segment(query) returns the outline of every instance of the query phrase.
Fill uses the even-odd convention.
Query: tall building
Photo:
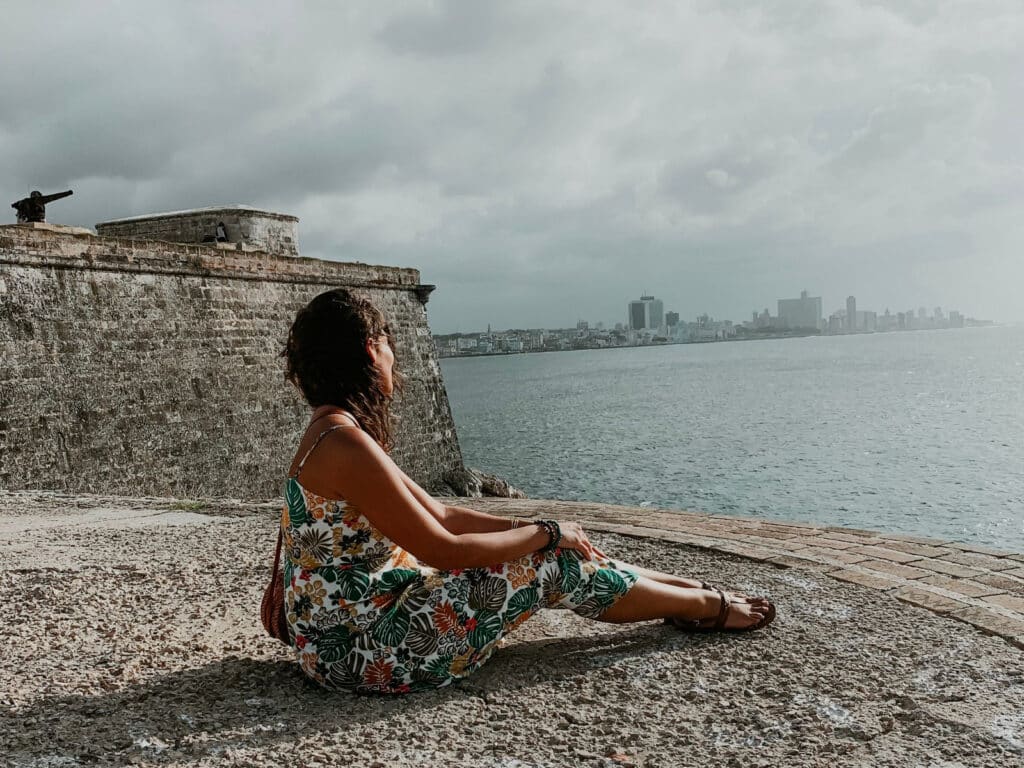
[[[664,326],[664,313],[663,302],[651,295],[643,295],[639,300],[631,301],[628,306],[628,326],[630,330],[641,330],[646,329],[659,330]]]
[[[796,329],[811,329],[820,330],[822,323],[822,297],[810,297],[805,289],[798,299],[778,299],[778,315],[781,327]]]
[[[628,312],[627,327],[631,330],[643,330],[646,326],[646,308],[643,301],[631,301],[628,306]]]
[[[661,300],[652,298],[651,305],[651,327],[659,329],[663,328],[665,323],[663,302]]]
[[[857,330],[857,322],[856,299],[853,295],[847,297],[846,304],[846,331],[851,332]]]

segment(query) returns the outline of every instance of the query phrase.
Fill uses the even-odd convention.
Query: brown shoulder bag
[[[260,612],[261,621],[267,633],[272,637],[290,646],[289,628],[285,612],[284,597],[284,585],[279,566],[282,542],[282,531],[279,527],[278,537],[274,557],[271,579],[264,592],[261,603]]]

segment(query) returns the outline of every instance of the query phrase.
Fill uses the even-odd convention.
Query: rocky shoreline
[[[22,767],[106,765],[243,766],[433,766],[445,764],[515,768],[570,765],[621,766],[741,765],[746,766],[1024,766],[1024,654],[1007,639],[851,580],[840,580],[809,551],[801,562],[771,562],[755,542],[730,540],[760,555],[758,561],[705,546],[711,535],[705,527],[703,544],[678,542],[636,522],[670,514],[590,505],[590,512],[552,502],[564,514],[591,517],[598,545],[623,559],[773,596],[780,616],[769,630],[747,635],[686,635],[655,623],[621,626],[587,622],[568,612],[548,611],[525,624],[476,676],[451,689],[399,698],[357,697],[325,692],[305,682],[286,649],[263,635],[256,612],[272,549],[277,504],[0,492],[0,592],[8,613],[0,628],[0,764]],[[526,501],[480,500],[491,511]],[[678,529],[694,531],[699,525],[683,516]],[[845,570],[879,559],[876,552]]]

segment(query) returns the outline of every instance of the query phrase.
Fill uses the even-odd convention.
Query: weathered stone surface
[[[945,555],[941,559],[961,565],[991,571],[1002,571],[1015,569],[1020,567],[1020,563],[1009,557],[998,557],[987,554],[960,551]]]
[[[820,563],[812,559],[798,557],[793,555],[778,554],[770,557],[766,561],[778,566],[788,568],[792,567],[795,568],[820,567]]]
[[[1024,580],[1006,575],[1004,572],[997,574],[984,574],[974,578],[975,581],[988,585],[1000,590],[1009,592],[1020,595],[1024,595]]]
[[[1024,559],[1024,554],[1007,553],[1005,551],[974,544],[968,544],[957,542],[942,542],[942,546],[960,551],[992,555],[996,557],[1012,557],[1020,559]]]
[[[880,574],[850,569],[845,569],[828,572],[830,576],[837,579],[873,589],[882,590],[889,590],[900,586],[901,582]]]
[[[937,559],[922,559],[914,563],[915,567],[919,567],[939,573],[962,578],[973,578],[983,575],[984,571],[960,565],[943,560]]]
[[[1024,597],[1007,594],[989,596],[984,598],[985,601],[1008,609],[1017,613],[1024,614]]]
[[[885,545],[889,549],[895,550],[920,557],[931,558],[938,557],[951,554],[951,550],[946,548],[900,540],[888,540]]]
[[[228,242],[241,244],[271,253],[292,256],[298,256],[298,219],[293,216],[255,209],[245,206],[226,206],[147,215],[99,223],[95,226],[99,235],[107,237],[144,239],[180,243],[201,244],[216,236],[218,224],[223,224]]]
[[[889,541],[900,541],[938,547],[946,547],[950,546],[949,542],[938,540],[931,538],[898,534],[886,534],[885,538]]]
[[[1024,620],[1012,618],[978,607],[969,607],[954,611],[949,614],[952,618],[969,623],[990,634],[995,634],[1009,639],[1014,638],[1024,637]]]
[[[767,593],[778,606],[778,618],[769,629],[748,634],[695,634],[673,630],[657,621],[626,625],[589,621],[567,610],[543,610],[505,638],[485,667],[457,685],[408,697],[359,696],[318,690],[303,679],[293,651],[264,636],[255,610],[267,576],[279,505],[125,499],[0,492],[0,604],[5,605],[5,653],[0,658],[0,764],[25,767],[154,765],[181,766],[564,766],[783,766],[793,768],[892,766],[1016,766],[1020,761],[1019,725],[1024,706],[1024,656],[1016,647],[1024,633],[1004,639],[980,633],[972,626],[904,606],[885,594],[821,576],[821,569],[796,572],[662,542],[647,526],[634,526],[643,536],[595,535],[595,543],[614,557],[722,586]],[[571,508],[558,502],[509,500],[518,509]],[[503,502],[489,499],[465,502],[498,510]]]
[[[884,546],[859,546],[847,551],[858,553],[863,555],[867,558],[879,559],[899,563],[905,563],[922,559],[919,556],[908,554],[904,552]]]
[[[952,599],[931,591],[914,587],[902,587],[893,593],[896,598],[902,601],[926,608],[937,613],[948,613],[966,607],[965,603]]]
[[[20,227],[0,228],[0,361],[0,488],[43,488],[143,495],[277,497],[309,409],[284,378],[280,352],[296,311],[316,294],[335,286],[351,287],[370,297],[383,310],[397,333],[397,365],[408,374],[406,389],[395,407],[399,421],[394,457],[413,478],[428,488],[442,488],[447,474],[462,468],[461,454],[428,327],[425,306],[416,298],[417,270],[223,251],[210,247],[77,236]]]
[[[866,560],[859,563],[859,567],[881,572],[901,578],[910,580],[917,579],[933,575],[933,572],[912,566],[900,564],[882,560]]]
[[[859,534],[847,533],[841,531],[845,529],[829,528],[821,533],[821,538],[835,541],[848,543],[852,545],[869,545],[881,543],[882,539],[875,535],[865,532],[860,532]]]
[[[860,563],[868,559],[864,555],[851,552],[820,547],[805,547],[796,551],[797,555],[803,557],[814,556],[829,562],[845,564],[851,564]]]
[[[932,576],[921,579],[921,582],[969,597],[978,598],[1002,593],[1000,589],[983,583],[968,579],[959,579],[943,576]]]
[[[792,547],[800,546],[826,548],[837,550],[845,550],[850,549],[864,542],[853,543],[822,536],[809,536],[803,535],[790,540],[786,545]]]

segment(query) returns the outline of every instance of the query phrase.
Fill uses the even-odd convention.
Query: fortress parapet
[[[318,293],[338,286],[366,295],[385,313],[396,335],[395,352],[407,382],[394,408],[399,422],[393,455],[414,480],[432,491],[464,494],[483,486],[464,466],[427,319],[426,300],[434,286],[421,284],[418,269],[303,257],[297,253],[297,218],[243,207],[221,207],[98,223],[99,235],[38,222],[0,226],[0,483],[0,490],[37,488],[115,494],[272,498],[278,496],[294,448],[310,413],[293,387],[285,382],[280,354],[296,312]]]
[[[245,250],[258,250],[281,256],[298,256],[298,217],[261,210],[242,205],[202,208],[132,217],[103,222],[96,224],[97,235],[109,237],[156,240],[168,242],[194,244],[205,243]]]

